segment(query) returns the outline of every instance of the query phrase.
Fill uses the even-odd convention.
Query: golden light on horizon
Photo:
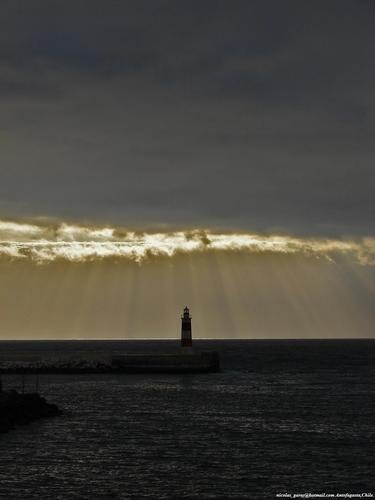
[[[373,336],[373,278],[375,266],[375,238],[349,239],[305,238],[286,235],[218,232],[212,230],[138,231],[112,226],[102,226],[43,221],[0,221],[0,295],[1,323],[0,338],[174,338],[178,333],[178,321],[181,307],[190,304],[193,315],[193,333],[195,337],[222,338],[300,338],[352,336],[354,331],[359,336]]]

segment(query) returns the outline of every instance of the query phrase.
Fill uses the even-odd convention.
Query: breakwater
[[[189,351],[162,353],[119,353],[105,356],[91,352],[89,357],[79,356],[48,358],[42,358],[35,360],[21,360],[3,361],[0,366],[0,372],[5,374],[60,373],[74,374],[83,373],[191,373],[218,372],[220,369],[219,353],[210,351],[198,352]]]
[[[18,425],[24,425],[38,419],[55,417],[62,414],[61,410],[56,405],[48,403],[46,400],[37,393],[33,393],[21,394],[14,390],[10,391],[4,391],[0,392],[0,433],[6,432]]]
[[[131,373],[145,373],[149,372],[164,373],[173,373],[216,372],[220,370],[219,354],[215,352],[200,352],[202,353],[150,354],[129,354],[112,357],[112,366],[119,371]]]

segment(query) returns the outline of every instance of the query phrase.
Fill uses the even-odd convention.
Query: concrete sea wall
[[[112,365],[119,370],[125,372],[171,372],[175,373],[182,372],[214,372],[219,371],[220,367],[218,352],[203,352],[202,353],[182,354],[184,353],[168,354],[130,354],[115,356],[112,360]]]

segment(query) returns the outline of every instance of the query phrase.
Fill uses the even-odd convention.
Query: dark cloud
[[[3,0],[0,7],[0,196],[3,215],[45,215],[100,219],[128,225],[220,226],[225,228],[264,229],[280,228],[292,232],[338,234],[373,233],[374,191],[375,68],[374,2],[342,0],[308,2],[294,1],[114,1],[25,1]]]

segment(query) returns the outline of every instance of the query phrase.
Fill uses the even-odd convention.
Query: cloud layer
[[[198,230],[166,232],[144,232],[128,231],[120,227],[102,226],[87,226],[62,222],[56,223],[29,223],[0,220],[0,256],[13,260],[24,259],[44,263],[60,260],[75,262],[99,261],[105,259],[124,259],[139,262],[155,257],[172,257],[178,253],[217,252],[242,252],[250,254],[270,253],[279,254],[297,254],[333,260],[339,256],[347,255],[364,265],[375,265],[375,238],[365,238],[361,240],[346,240],[299,238],[282,235],[264,235],[244,233],[219,233],[208,230]]]

